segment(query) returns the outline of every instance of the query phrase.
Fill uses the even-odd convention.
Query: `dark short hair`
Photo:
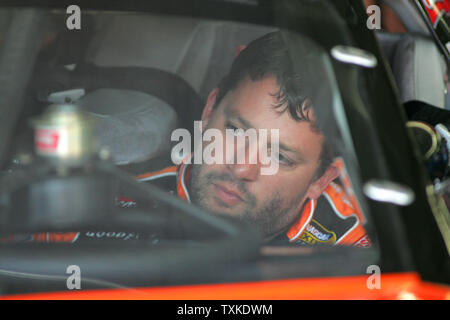
[[[306,121],[311,123],[313,130],[320,132],[319,127],[309,118],[309,112],[312,107],[312,102],[304,94],[301,83],[302,79],[301,75],[297,74],[293,71],[292,61],[284,41],[279,31],[275,31],[267,34],[249,43],[245,49],[241,51],[234,61],[229,72],[221,81],[218,86],[218,94],[216,100],[215,106],[217,106],[226,94],[237,87],[240,83],[248,77],[253,81],[261,80],[267,76],[274,76],[279,86],[279,91],[273,95],[277,98],[277,103],[274,107],[278,109],[280,113],[288,111],[291,117],[296,121]],[[333,159],[333,154],[324,136],[324,141],[320,157],[320,163],[315,175],[316,178],[320,177],[332,163]]]

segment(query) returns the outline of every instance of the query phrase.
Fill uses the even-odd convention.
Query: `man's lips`
[[[244,200],[238,192],[233,189],[232,189],[221,184],[214,183],[213,185],[215,194],[220,200],[229,205],[234,205],[239,203],[240,202],[244,201]]]

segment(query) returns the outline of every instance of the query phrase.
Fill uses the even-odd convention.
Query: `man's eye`
[[[233,125],[228,123],[227,125],[226,123],[226,129],[232,130],[232,134],[236,136],[240,136],[244,134],[244,130]]]
[[[279,153],[274,153],[274,155],[275,161],[279,163],[280,164],[288,166],[292,166],[293,164],[293,162],[281,154]]]

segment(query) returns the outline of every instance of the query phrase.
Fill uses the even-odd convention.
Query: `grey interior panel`
[[[445,108],[445,85],[444,78],[446,70],[444,60],[432,39],[421,36],[409,34],[389,34],[381,32],[377,33],[380,44],[389,63],[397,85],[402,103],[413,100],[420,100],[441,108]]]
[[[398,44],[394,61],[393,69],[398,85],[402,88],[401,95],[403,101],[416,100],[420,100],[442,108],[446,107],[445,106],[444,63],[438,49],[432,40],[420,37],[414,37],[409,35],[402,38]]]
[[[240,45],[244,45],[270,31],[274,28],[263,27],[240,23],[203,20],[155,15],[109,15],[105,14],[96,18],[96,32],[88,49],[86,60],[99,66],[124,66],[153,67],[178,74],[185,80],[199,93],[202,98],[206,98],[209,93],[218,83],[228,70],[233,60],[236,48]]]

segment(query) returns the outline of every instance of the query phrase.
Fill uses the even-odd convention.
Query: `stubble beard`
[[[294,207],[298,207],[303,198],[305,193],[301,193],[300,195],[289,201],[285,201],[278,190],[275,190],[270,198],[264,201],[261,206],[258,206],[258,202],[255,196],[249,192],[244,182],[236,179],[229,173],[210,172],[202,175],[201,170],[201,165],[192,165],[189,189],[191,201],[195,204],[215,214],[232,216],[257,228],[266,239],[271,239],[286,231],[290,225],[294,222],[297,217],[296,215],[293,220],[288,214]],[[230,213],[227,209],[233,208],[216,197],[212,196],[208,199],[208,193],[216,182],[226,182],[230,183],[239,190],[244,200],[245,208],[239,212]],[[208,201],[215,201],[221,207],[225,210],[215,209],[211,209]]]

